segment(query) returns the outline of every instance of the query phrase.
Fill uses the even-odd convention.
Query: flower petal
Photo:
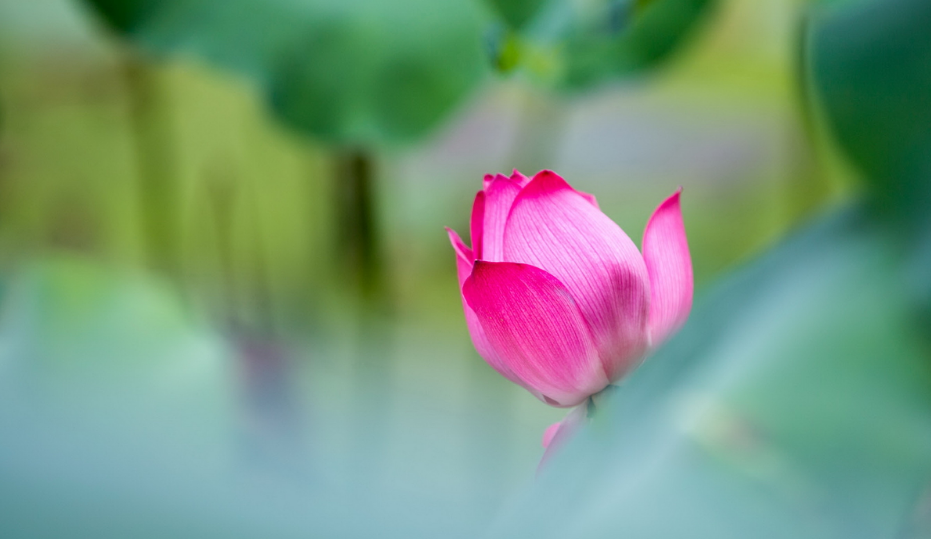
[[[483,190],[486,189],[497,176],[500,176],[500,174],[485,174],[483,178]]]
[[[479,191],[474,199],[472,212],[470,222],[470,236],[472,245],[473,258],[469,261],[481,258],[483,251],[483,235],[485,204],[485,195],[483,191]]]
[[[545,465],[562,446],[570,440],[587,421],[588,406],[584,403],[574,409],[561,421],[548,427],[544,434],[544,446],[545,450],[537,469],[537,474],[541,471]]]
[[[650,280],[651,298],[649,316],[649,329],[652,345],[656,346],[682,325],[687,318],[691,308],[693,293],[693,277],[691,260],[680,205],[681,188],[659,205],[649,220],[644,233],[643,244],[643,254]]]
[[[544,395],[556,406],[571,406],[583,401],[590,395],[604,388],[608,383],[586,321],[565,286],[553,276],[538,268],[523,264],[476,261],[472,273],[463,286],[463,295],[478,317],[489,343],[514,374]]]
[[[526,384],[515,375],[499,357],[486,338],[485,333],[475,313],[463,297],[462,299],[466,323],[474,346],[481,357],[500,374],[509,380],[523,387],[530,389]],[[450,228],[446,228],[449,237],[457,256],[457,272],[461,294],[463,284],[472,272],[474,260],[472,254],[472,250],[464,244],[458,234]],[[543,396],[531,390],[540,400],[544,400]]]
[[[510,180],[518,184],[518,186],[522,188],[528,183],[529,183],[530,179],[520,173],[517,169],[513,169],[512,173],[510,177]]]
[[[519,184],[504,176],[499,174],[488,183],[484,191],[485,195],[484,218],[482,242],[483,248],[480,260],[499,262],[503,260],[503,239],[505,224],[512,204],[521,190]]]
[[[577,191],[581,196],[595,208],[600,210],[600,207],[595,196],[591,194],[579,191]]]
[[[543,447],[546,448],[549,446],[553,438],[556,434],[560,427],[562,422],[561,421],[550,425],[550,426],[545,429],[541,442]]]
[[[452,228],[446,227],[447,234],[456,254],[457,272],[459,281],[460,289],[465,280],[471,273],[474,260],[472,249],[465,245],[458,234]]]
[[[645,262],[633,242],[618,226],[552,171],[541,171],[521,192],[513,204],[506,224],[504,238],[504,260],[532,265],[547,271],[563,283],[577,303],[590,328],[608,377],[613,381],[621,377],[646,348],[649,284]]]

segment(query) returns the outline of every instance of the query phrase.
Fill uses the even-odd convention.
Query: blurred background
[[[0,0],[0,535],[15,537],[478,537],[503,518],[502,537],[518,537],[534,492],[542,431],[564,416],[498,375],[475,354],[466,330],[445,225],[466,233],[472,200],[485,173],[553,169],[579,189],[597,195],[601,208],[638,243],[647,219],[656,205],[680,185],[699,298],[715,297],[715,284],[824,211],[878,197],[855,180],[864,171],[839,149],[810,97],[812,15],[859,2],[805,2],[801,0],[456,0],[336,1],[328,0]],[[921,2],[898,1],[895,13],[922,10]],[[781,314],[810,309],[803,302],[781,307]],[[910,43],[928,41],[919,29]],[[927,93],[912,101],[928,108]],[[614,536],[603,530],[577,536]]]

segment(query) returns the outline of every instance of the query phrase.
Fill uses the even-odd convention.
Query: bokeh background
[[[931,528],[931,381],[928,340],[931,286],[927,212],[931,143],[931,12],[921,0],[807,2],[800,0],[381,1],[283,0],[0,0],[0,535],[7,537],[524,537],[923,537]],[[699,299],[686,329],[623,385],[618,402],[537,476],[542,430],[564,416],[497,375],[474,352],[465,327],[445,225],[466,233],[472,199],[483,175],[517,168],[527,175],[549,167],[586,192],[638,243],[651,210],[680,185]]]

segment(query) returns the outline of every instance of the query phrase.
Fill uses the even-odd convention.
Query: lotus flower
[[[680,189],[659,205],[646,225],[641,254],[626,233],[600,210],[593,196],[575,190],[553,171],[543,170],[530,180],[515,170],[511,176],[487,175],[472,207],[470,249],[453,230],[447,229],[457,256],[458,276],[467,326],[478,353],[500,374],[523,387],[545,403],[562,408],[580,404],[627,374],[650,349],[658,345],[683,324],[691,308],[693,285],[691,262],[679,202]]]

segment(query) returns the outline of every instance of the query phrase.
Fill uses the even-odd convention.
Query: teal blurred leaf
[[[374,144],[416,139],[437,125],[481,80],[486,70],[482,39],[485,17],[474,0],[450,0],[440,3],[427,0],[407,0],[395,2],[307,0],[86,0],[110,25],[146,51],[159,55],[189,54],[248,76],[261,88],[277,115],[291,126],[324,140],[344,144]]]
[[[931,3],[924,0],[870,0],[854,1],[824,3],[813,8],[809,21],[811,76],[817,96],[836,137],[850,159],[862,172],[870,186],[893,211],[915,210],[925,213],[931,198],[931,64]]]
[[[849,158],[858,165],[871,186],[859,204],[828,214],[752,264],[725,279],[698,303],[684,329],[635,372],[589,425],[561,453],[493,536],[567,537],[852,538],[927,537],[931,491],[931,349],[927,310],[931,297],[931,241],[926,227],[931,158],[928,130],[931,65],[931,4],[917,0],[818,3],[808,22],[810,72],[828,121]]]
[[[230,427],[233,401],[230,389],[234,375],[222,340],[188,312],[168,285],[138,275],[122,274],[81,258],[62,255],[37,259],[2,282],[5,288],[0,316],[0,398],[6,411],[24,412],[12,403],[31,402],[31,413],[40,414],[40,407],[66,412],[72,416],[102,416],[115,428],[145,429],[147,420],[158,424],[167,431],[222,438]],[[1,420],[0,427],[10,426]]]
[[[628,379],[609,403],[551,464],[515,511],[502,522],[494,537],[817,538],[902,537],[920,514],[923,494],[931,492],[931,365],[927,334],[912,323],[908,290],[901,278],[901,256],[895,247],[894,233],[859,207],[829,216],[725,281],[700,302],[684,329]]]
[[[501,434],[510,423],[473,416],[454,399],[430,398],[449,389],[445,386],[423,390],[423,377],[409,382],[407,396],[392,395],[392,405],[359,392],[335,402],[354,403],[344,411],[333,405],[334,394],[352,390],[329,376],[305,388],[292,426],[294,438],[281,439],[265,405],[249,395],[247,385],[268,383],[267,374],[246,366],[235,346],[192,314],[170,287],[145,275],[121,272],[72,255],[43,256],[0,280],[7,287],[0,308],[0,536],[5,539],[70,538],[248,538],[383,537],[465,539],[479,536],[501,495],[500,456],[515,447]],[[312,358],[322,365],[344,357],[315,346]],[[436,349],[450,349],[445,343],[425,350],[421,341],[409,349],[433,361]],[[390,418],[390,436],[377,430],[385,417]],[[479,406],[494,408],[496,401],[485,394]],[[288,374],[299,380],[309,371],[297,368]]]

